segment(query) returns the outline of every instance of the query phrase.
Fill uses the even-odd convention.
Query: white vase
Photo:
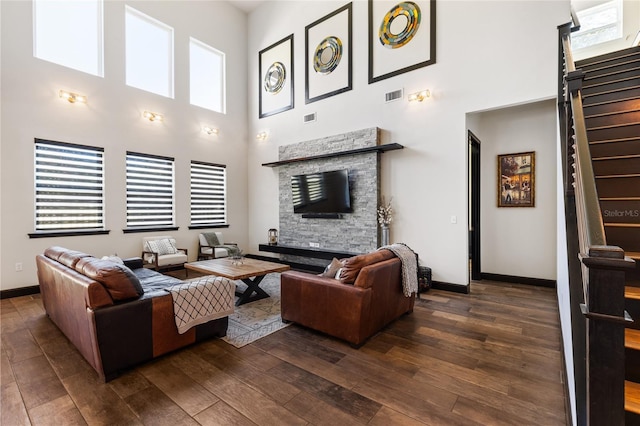
[[[390,226],[382,224],[384,225],[381,225],[381,246],[384,246],[389,245],[390,233],[389,227]]]

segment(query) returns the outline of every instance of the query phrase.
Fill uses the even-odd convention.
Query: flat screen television
[[[292,197],[294,209],[294,213],[321,214],[329,214],[350,213],[352,210],[349,187],[348,170],[339,170],[292,176],[291,181]]]

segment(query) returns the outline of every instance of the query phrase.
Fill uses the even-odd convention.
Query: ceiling
[[[231,4],[242,10],[246,13],[249,13],[256,9],[256,8],[266,0],[228,0]]]

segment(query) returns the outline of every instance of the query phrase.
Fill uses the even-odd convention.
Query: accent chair
[[[177,248],[175,239],[170,236],[151,236],[149,237],[143,237],[143,247],[141,256],[144,262],[147,267],[152,267],[157,271],[161,269],[166,269],[183,266],[188,260],[188,250],[184,248]]]

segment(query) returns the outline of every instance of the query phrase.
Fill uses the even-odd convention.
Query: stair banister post
[[[625,319],[624,300],[625,270],[634,268],[634,261],[624,256],[624,251],[617,246],[591,246],[587,255],[580,255],[581,262],[588,269],[588,284],[583,311],[586,318],[587,342],[587,415],[589,426],[608,425],[625,425],[624,395],[625,365],[624,358]]]
[[[585,77],[585,73],[581,69],[577,69],[566,74],[565,79],[568,87],[568,91],[570,95],[576,95],[578,91],[582,89],[584,77]]]

